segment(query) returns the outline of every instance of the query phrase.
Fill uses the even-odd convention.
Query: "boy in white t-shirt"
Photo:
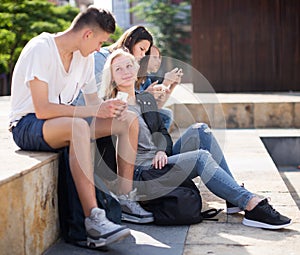
[[[122,178],[119,187],[120,194],[127,194],[132,191],[132,179],[137,145],[138,129],[138,123],[134,115],[127,112],[127,104],[120,100],[108,100],[103,102],[98,99],[96,85],[94,79],[94,59],[92,53],[100,50],[101,46],[115,30],[115,21],[112,14],[105,10],[91,7],[76,16],[69,29],[57,34],[44,33],[32,39],[24,48],[14,69],[12,84],[10,127],[15,142],[22,150],[56,151],[69,145],[70,165],[71,171],[86,219],[85,224],[89,242],[96,243],[96,246],[102,246],[116,241],[130,234],[130,230],[126,227],[113,223],[106,218],[105,211],[98,208],[96,200],[93,173],[90,144],[91,139],[117,134],[119,140],[117,149],[120,156],[118,158],[119,174]],[[80,90],[85,94],[86,106],[72,107],[72,102],[77,96]],[[92,121],[91,126],[85,119],[90,117]]]

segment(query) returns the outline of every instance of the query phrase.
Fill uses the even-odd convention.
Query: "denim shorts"
[[[60,150],[54,149],[48,145],[45,141],[43,137],[43,133],[42,131],[45,120],[39,119],[37,119],[35,114],[31,113],[21,118],[21,119],[17,124],[12,130],[13,138],[15,142],[22,150],[37,151],[57,152]]]

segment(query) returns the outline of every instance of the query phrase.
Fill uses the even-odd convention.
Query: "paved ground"
[[[247,188],[264,197],[271,197],[271,202],[276,209],[292,218],[294,222],[290,227],[277,231],[271,231],[246,227],[241,224],[243,214],[228,216],[223,212],[219,217],[219,222],[205,222],[191,226],[171,227],[162,227],[150,225],[141,226],[132,224],[127,224],[132,230],[131,237],[109,247],[109,250],[105,252],[93,251],[71,246],[60,241],[44,254],[46,255],[77,254],[119,254],[168,255],[189,255],[208,254],[229,255],[233,254],[250,255],[264,254],[280,255],[285,254],[294,255],[298,254],[300,237],[299,210],[288,190],[298,190],[300,173],[296,171],[286,176],[288,182],[284,183],[272,160],[268,156],[260,137],[265,136],[300,136],[300,130],[238,130],[214,131],[224,149],[226,156],[236,178],[240,182],[244,182]],[[204,207],[224,208],[224,202],[213,195],[207,190],[197,177],[194,181],[199,185],[204,202]],[[173,133],[174,138],[179,134]]]
[[[141,255],[155,254],[168,255],[182,255],[184,248],[184,243],[188,230],[188,226],[178,226],[162,227],[151,225],[142,225],[126,224],[131,230],[131,236],[116,244],[110,246],[107,251],[100,252],[107,255],[116,255],[120,254]],[[55,246],[45,253],[45,255],[72,255],[83,254],[90,255],[99,254],[100,251],[90,250],[86,249],[69,245],[62,241],[59,241]]]

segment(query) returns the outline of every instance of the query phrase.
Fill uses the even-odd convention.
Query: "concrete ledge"
[[[9,97],[0,97],[0,156],[1,160],[0,173],[0,246],[1,254],[6,255],[16,254],[21,255],[41,254],[52,244],[56,241],[59,235],[59,229],[57,199],[57,188],[58,160],[57,154],[52,153],[26,152],[20,150],[14,143],[10,132],[7,130],[8,126],[7,116],[9,104],[8,103]]]
[[[260,94],[246,93],[242,94],[202,93],[193,93],[193,84],[183,84],[176,87],[172,95],[167,104],[174,111],[174,123],[180,128],[185,128],[196,122],[205,122],[214,128],[300,128],[300,117],[298,113],[300,110],[300,93],[276,93]]]

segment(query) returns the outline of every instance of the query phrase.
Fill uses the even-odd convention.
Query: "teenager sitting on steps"
[[[155,45],[151,45],[150,52],[149,56],[145,56],[140,62],[140,68],[138,74],[138,79],[136,83],[136,87],[140,92],[145,91],[150,92],[155,97],[164,125],[169,132],[173,119],[173,113],[171,109],[163,107],[166,102],[177,85],[180,84],[183,73],[181,69],[177,68],[165,73],[161,84],[158,84],[158,81],[152,81],[151,74],[156,73],[159,69],[161,65],[162,57],[159,49]]]
[[[100,101],[97,95],[97,90],[94,78],[94,58],[91,53],[100,50],[101,46],[115,30],[115,21],[110,12],[100,9],[90,7],[75,18],[68,30],[55,34],[43,33],[29,41],[23,50],[16,64],[13,75],[11,100],[10,127],[15,143],[23,150],[56,152],[69,145],[70,165],[71,171],[85,216],[85,226],[89,243],[93,242],[98,246],[106,245],[128,236],[131,232],[127,227],[115,224],[107,219],[104,210],[98,208],[95,192],[90,144],[91,139],[116,134],[118,138],[118,169],[122,179],[119,184],[119,194],[127,194],[132,191],[132,180],[137,143],[138,129],[138,123],[135,115],[127,112],[127,104],[119,100]],[[84,93],[87,105],[78,107],[72,106],[72,102],[77,96],[80,90]],[[87,120],[88,116],[93,118],[91,127]]]

